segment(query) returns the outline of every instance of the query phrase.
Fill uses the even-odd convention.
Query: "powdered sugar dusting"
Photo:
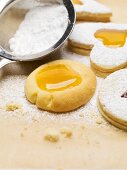
[[[61,4],[63,4],[62,0],[20,0],[19,2],[14,5],[14,8],[20,9],[24,9],[28,10],[39,6],[52,5],[54,5],[51,3],[57,3],[57,2]]]
[[[26,15],[24,20],[19,27],[19,28],[15,34],[14,37],[11,38],[9,42],[10,48],[13,53],[14,54],[22,56],[23,55],[29,55],[41,52],[53,46],[63,35],[67,27],[68,23],[68,13],[64,5],[57,4],[54,4],[50,5],[38,6],[30,10]]]
[[[123,98],[121,97],[123,93],[125,93],[127,89],[127,69],[122,69],[110,75],[106,78],[102,84],[102,85],[99,91],[99,100],[101,104],[108,113],[113,115],[115,117],[122,119],[123,121],[127,121],[127,98]]]
[[[98,2],[97,2],[94,0],[81,0],[83,3],[83,5],[77,5],[76,3],[75,8],[76,12],[86,12],[93,13],[102,14],[100,13],[104,14],[107,13],[111,13],[111,10],[107,7],[103,5]]]
[[[55,114],[41,110],[37,109],[38,108],[34,105],[30,104],[25,97],[24,88],[25,79],[28,77],[24,76],[8,76],[2,80],[0,86],[0,95],[1,93],[0,102],[0,116],[9,117],[16,117],[21,119],[25,119],[26,121],[30,122],[34,120],[38,121],[45,120],[52,120],[67,121],[74,120],[81,121],[88,125],[96,125],[96,120],[98,117],[101,118],[101,116],[99,113],[96,105],[97,91],[96,92],[96,93],[89,103],[88,103],[84,106],[72,112],[61,114]],[[6,107],[5,109],[6,104],[10,104],[12,103],[19,104],[22,106],[21,109],[13,111],[6,111]],[[102,126],[108,125],[107,124],[103,119],[102,121]],[[100,85],[101,81],[102,80],[98,79],[98,86]],[[80,117],[81,113],[84,116]],[[14,92],[15,90],[15,94]]]
[[[114,67],[114,69],[119,66],[127,63],[127,39],[126,42],[124,46],[120,48],[109,48],[103,45],[102,42],[98,42],[93,48],[91,52],[90,56],[92,63],[93,63],[104,68],[107,68],[107,70],[109,69],[113,69]]]

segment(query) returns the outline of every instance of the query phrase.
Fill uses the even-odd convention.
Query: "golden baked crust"
[[[100,77],[105,78],[113,72],[115,71],[110,72],[106,72],[106,70],[104,71],[103,72],[100,68],[100,71],[98,67],[94,67],[94,66],[91,61],[91,68],[94,72],[96,75],[96,76]],[[127,68],[127,66],[123,67],[122,66],[122,70],[124,68]],[[119,67],[118,71],[120,69]],[[126,63],[126,65],[127,65],[127,64]],[[117,66],[117,68],[118,68],[118,67]],[[117,70],[116,69],[116,71],[117,71]]]
[[[54,61],[41,66],[34,71],[30,74],[26,81],[25,87],[25,91],[27,99],[32,103],[37,105],[37,107],[42,109],[45,110],[56,112],[65,112],[73,110],[79,107],[88,102],[93,95],[95,91],[96,85],[96,77],[92,70],[87,67],[83,64],[81,64],[77,62],[69,60],[56,60],[58,61]],[[56,65],[58,64],[63,64],[68,67],[72,69],[78,74],[80,75],[81,79],[82,80],[80,84],[71,88],[68,88],[64,90],[58,91],[48,92],[50,91],[43,90],[39,88],[36,82],[36,75],[39,71],[48,66]]]
[[[91,51],[94,46],[93,44],[89,45],[88,44],[84,44],[77,42],[74,41],[70,39],[68,41],[68,45],[73,47],[80,48],[86,50],[90,50]]]
[[[71,51],[80,55],[86,56],[90,56],[90,53],[93,47],[93,45],[89,45],[83,44],[78,43],[71,40],[68,40],[68,46]]]
[[[91,50],[87,50],[86,48],[86,50],[82,48],[78,48],[77,46],[77,48],[72,46],[69,46],[69,49],[73,52],[80,55],[84,56],[88,56],[89,58]]]
[[[103,78],[105,78],[109,75],[111,74],[107,72],[102,72],[98,70],[91,66],[91,68],[96,75],[97,76]]]
[[[113,15],[111,13],[103,14],[96,14],[98,13],[94,14],[86,12],[78,12],[76,13],[77,17],[77,20],[80,21],[87,21],[102,22],[109,22],[110,21],[110,17]]]

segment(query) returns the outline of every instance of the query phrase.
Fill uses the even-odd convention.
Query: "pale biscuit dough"
[[[102,84],[102,85],[99,91],[98,100],[98,106],[100,111],[105,118],[106,116],[106,119],[116,126],[120,127],[127,130],[127,113],[126,115],[127,109],[127,99],[126,97],[122,97],[123,95],[127,90],[127,69],[124,69],[117,71],[107,77]]]
[[[99,30],[105,29],[110,30],[127,31],[127,25],[125,24],[104,23],[79,23],[81,24],[77,24],[69,40],[69,44],[71,47],[72,51],[77,53],[80,54],[85,54],[86,52],[87,51],[91,49],[90,56],[91,66],[97,75],[104,77],[107,75],[115,71],[126,67],[127,65],[127,39],[123,47],[112,48],[104,45],[103,42],[96,38],[95,37],[95,33]]]
[[[112,13],[110,9],[104,5],[103,5],[100,3],[94,0],[72,0],[73,3],[74,1],[74,5],[76,12],[77,16],[77,20],[89,21],[102,22],[106,22],[110,21],[110,17],[112,16]]]
[[[27,79],[26,81],[25,88],[25,92],[28,100],[32,103],[37,105],[37,107],[41,108],[41,109],[50,111],[59,112],[64,112],[73,110],[79,107],[88,102],[93,95],[95,91],[96,85],[96,77],[92,71],[92,70],[87,67],[83,64],[81,64],[77,62],[69,60],[56,60],[58,61],[51,62],[47,64],[41,66],[33,72],[30,75]],[[40,89],[38,86],[35,78],[38,73],[39,72],[44,69],[52,66],[56,66],[57,65],[64,65],[70,70],[71,70],[77,74],[81,78],[81,82],[75,86],[73,87],[68,88],[64,90],[54,91],[52,92]],[[59,75],[60,73],[58,69]]]

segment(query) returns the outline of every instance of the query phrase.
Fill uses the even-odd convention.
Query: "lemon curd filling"
[[[62,64],[58,64],[60,65],[56,65],[48,66],[44,68],[36,74],[36,82],[39,88],[43,90],[45,90],[51,92],[55,91],[59,91],[74,87],[80,84],[81,82],[81,76],[73,70],[70,68]]]
[[[80,0],[72,0],[72,1],[74,4],[83,5],[83,2]]]
[[[127,35],[127,31],[115,30],[101,29],[103,30],[99,30],[95,33],[95,37],[103,42],[104,45],[110,47],[123,47],[126,41]]]

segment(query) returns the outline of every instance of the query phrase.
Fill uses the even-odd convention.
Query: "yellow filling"
[[[37,84],[40,89],[45,90],[50,92],[63,90],[74,87],[80,84],[81,82],[81,76],[73,70],[62,64],[58,64],[58,65],[47,66],[47,67],[42,69],[42,70],[38,72],[36,76],[36,80]]]
[[[72,0],[72,1],[74,4],[83,5],[83,2],[79,0]]]
[[[127,31],[114,30],[102,29],[104,30],[99,30],[95,33],[95,37],[100,40],[102,41],[105,46],[114,47],[120,47],[124,46],[124,45],[126,41],[127,33]]]

